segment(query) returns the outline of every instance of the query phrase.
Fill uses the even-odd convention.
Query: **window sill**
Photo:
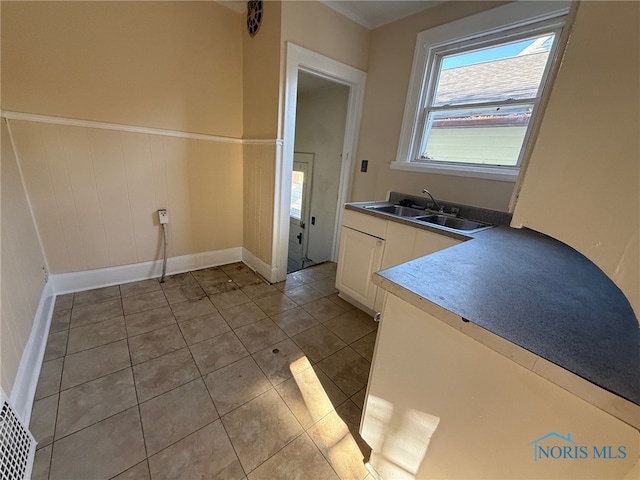
[[[423,164],[395,161],[390,164],[391,169],[415,172],[427,173],[475,178],[501,181],[508,182],[516,182],[519,174],[519,168],[499,167],[500,166],[493,167],[489,166],[451,165]]]

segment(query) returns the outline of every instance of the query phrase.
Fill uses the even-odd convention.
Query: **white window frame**
[[[414,54],[414,59],[396,160],[390,164],[392,169],[489,179],[516,182],[523,158],[520,158],[517,166],[502,166],[460,163],[431,162],[419,160],[421,143],[426,121],[425,108],[434,88],[429,82],[438,75],[431,75],[430,69],[433,64],[439,67],[439,62],[434,61],[435,56],[452,44],[471,44],[485,39],[509,35],[515,31],[526,31],[528,26],[538,25],[543,22],[549,22],[548,28],[559,19],[563,22],[569,10],[570,2],[517,2],[506,5],[418,33]],[[560,25],[543,79],[547,76],[558,49],[562,25]],[[535,118],[537,108],[534,108],[520,156],[526,151],[526,147]],[[539,97],[536,106],[541,102]]]

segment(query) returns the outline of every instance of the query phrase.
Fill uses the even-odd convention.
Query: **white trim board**
[[[10,401],[27,426],[29,424],[38,381],[44,357],[55,301],[55,293],[52,280],[44,285],[28,340],[25,346],[11,392]]]
[[[260,275],[269,282],[273,283],[277,282],[277,271],[276,267],[269,265],[260,259],[251,252],[245,248],[242,248],[242,261],[248,266]]]
[[[54,274],[49,277],[53,282],[56,294],[62,294],[87,290],[136,281],[160,277],[162,269],[162,260],[145,262],[62,274]],[[229,249],[205,252],[168,258],[167,263],[167,275],[171,275],[199,269],[242,261],[242,247],[235,247]]]
[[[188,132],[132,125],[120,124],[68,118],[52,116],[9,111],[2,111],[1,116],[8,120],[15,120],[68,126],[72,126],[124,132],[192,139],[216,142],[238,144],[250,144],[269,145],[282,143],[282,139],[245,139]]]
[[[283,126],[284,130],[282,147],[276,150],[276,166],[274,192],[274,221],[272,251],[272,261],[276,270],[274,281],[286,280],[289,231],[289,212],[291,193],[291,183],[294,149],[298,80],[298,71],[303,71],[349,87],[349,95],[342,153],[341,175],[337,203],[334,240],[332,248],[332,261],[337,259],[343,207],[349,197],[354,162],[353,157],[357,149],[359,128],[361,119],[366,79],[366,73],[336,60],[299,46],[287,41],[287,53],[285,69],[284,122]]]

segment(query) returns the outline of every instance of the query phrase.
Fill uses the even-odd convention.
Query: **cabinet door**
[[[339,257],[336,278],[336,288],[369,309],[373,309],[376,296],[377,288],[371,281],[372,274],[380,269],[385,241],[379,238],[371,236],[347,227],[342,227]]]
[[[385,250],[382,261],[381,268],[383,270],[406,262],[416,258],[413,254],[418,228],[408,226],[393,222],[389,222],[387,229],[385,240],[388,247]]]

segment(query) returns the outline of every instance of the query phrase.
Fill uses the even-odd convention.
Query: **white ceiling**
[[[336,86],[340,84],[309,73],[303,71],[299,71],[298,76],[298,86],[297,90],[299,94],[309,93],[314,91]]]
[[[445,1],[428,0],[319,0],[325,5],[337,12],[368,29],[373,29],[438,5]],[[216,0],[220,3],[238,12],[242,12],[246,11],[246,2],[237,0]]]
[[[397,0],[321,0],[322,3],[357,23],[369,29],[374,29],[435,6],[444,3],[444,1],[429,0],[415,0],[411,1]]]

